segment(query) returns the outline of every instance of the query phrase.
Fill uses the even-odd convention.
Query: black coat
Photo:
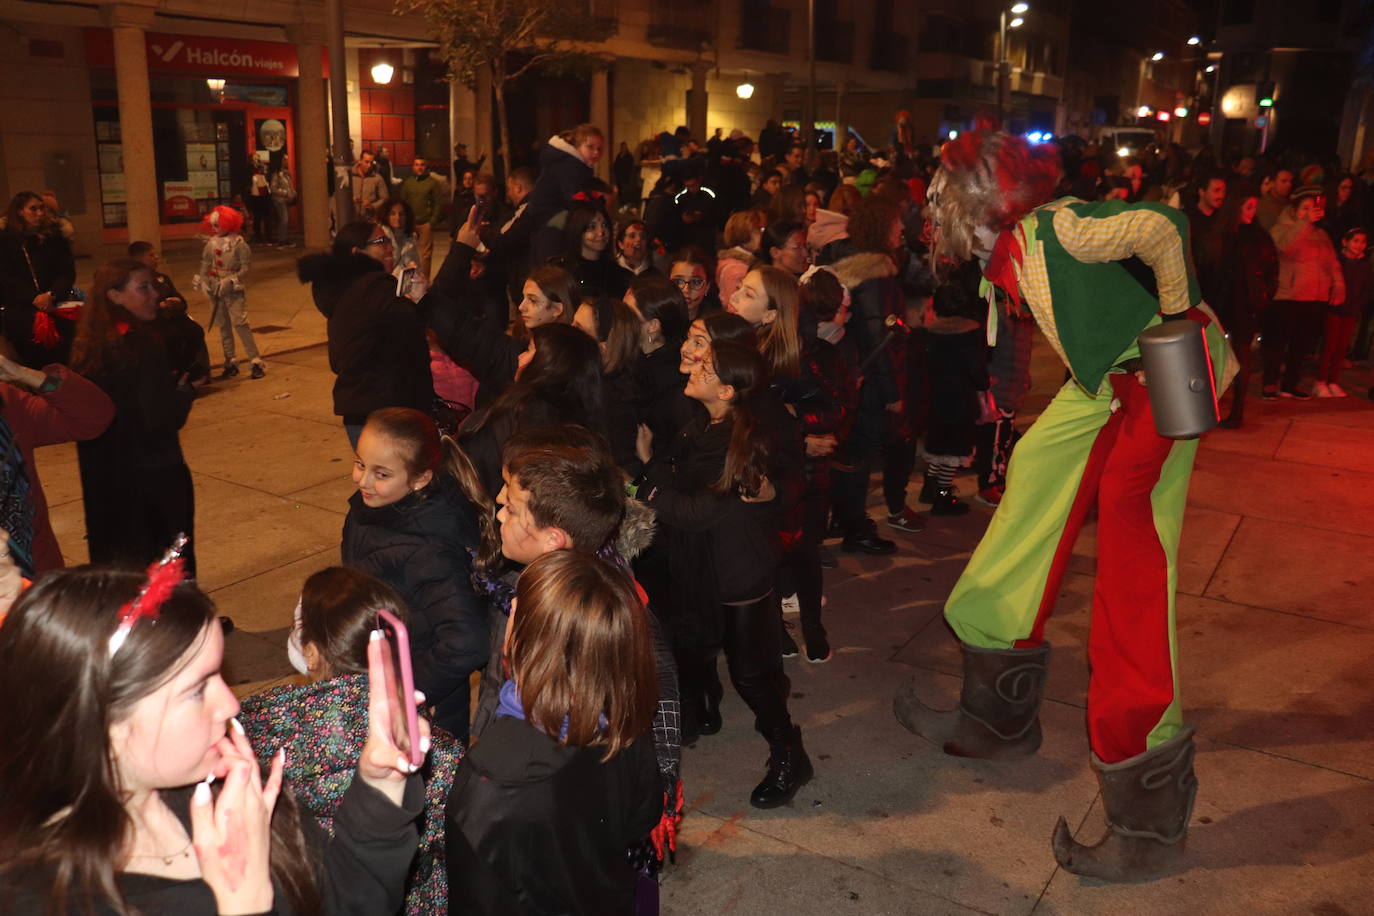
[[[486,607],[472,590],[470,549],[478,547],[480,536],[475,512],[450,475],[441,474],[425,488],[389,505],[375,508],[365,506],[355,491],[343,529],[342,563],[384,581],[398,592],[410,611],[409,638],[416,685],[436,708],[435,723],[466,742],[468,729],[469,675],[486,664],[490,650]]]
[[[665,449],[688,423],[701,412],[700,404],[684,395],[686,376],[680,373],[680,343],[671,341],[651,353],[641,356],[634,370],[639,423],[648,425],[658,446]]]
[[[194,394],[190,387],[178,385],[161,342],[149,325],[135,322],[122,337],[119,360],[107,369],[86,371],[86,377],[102,389],[115,404],[115,417],[104,433],[77,446],[90,559],[97,563],[122,563],[142,567],[161,556],[179,532],[193,538],[185,554],[189,574],[195,570],[193,484],[180,447],[179,432],[188,417]]]
[[[662,809],[661,786],[657,776],[652,740],[647,735],[609,761],[601,763],[602,748],[559,747],[554,739],[521,719],[500,716],[487,727],[458,770],[448,804],[445,828],[449,885],[463,912],[488,916],[550,916],[568,914],[611,916],[633,914],[636,876],[627,859],[626,848],[644,839],[657,823]]]
[[[311,283],[314,302],[326,319],[330,368],[337,375],[333,391],[334,411],[348,423],[362,423],[373,410],[389,407],[404,407],[427,411],[432,407],[434,395],[424,323],[414,303],[396,294],[396,281],[376,259],[360,254],[343,256],[330,253],[307,255],[296,262],[299,280]]]
[[[76,324],[59,316],[53,320],[61,339],[55,347],[47,347],[34,341],[33,322],[36,311],[32,301],[41,293],[51,293],[54,305],[66,299],[76,280],[74,257],[70,243],[56,228],[40,234],[27,234],[8,228],[0,231],[0,331],[16,348],[21,362],[34,369],[52,362],[66,363]]]

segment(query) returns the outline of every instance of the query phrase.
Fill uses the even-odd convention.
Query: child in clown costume
[[[243,223],[242,215],[233,208],[218,205],[205,218],[201,227],[211,234],[203,249],[200,273],[194,279],[194,286],[207,294],[212,308],[209,324],[220,328],[225,363],[219,379],[229,379],[239,374],[235,351],[234,334],[236,330],[252,363],[251,379],[264,378],[265,369],[246,317],[245,279],[251,265],[251,252],[248,244],[239,233]]]
[[[1234,375],[1233,359],[1211,311],[1202,303],[1188,257],[1187,218],[1164,205],[1049,199],[1059,172],[1056,153],[984,126],[946,144],[927,199],[937,239],[934,254],[960,262],[976,256],[983,265],[985,296],[1006,296],[1010,307],[1028,309],[1073,376],[1019,443],[1010,462],[1005,496],[946,604],[945,617],[962,645],[964,680],[958,709],[942,713],[923,706],[909,682],[894,698],[894,713],[905,727],[957,756],[1006,759],[1031,755],[1042,742],[1038,715],[1050,649],[1042,636],[1078,531],[1091,507],[1098,506],[1098,556],[1088,652],[1091,667],[1087,719],[1093,766],[1098,774],[1110,830],[1097,846],[1079,845],[1061,817],[1053,836],[1054,856],[1070,872],[1112,880],[1136,880],[1160,875],[1182,852],[1197,783],[1193,773],[1193,727],[1184,724],[1177,681],[1175,626],[1176,559],[1188,482],[1198,442],[1163,438],[1155,430],[1136,338],[1163,319],[1201,322],[1219,389]]]

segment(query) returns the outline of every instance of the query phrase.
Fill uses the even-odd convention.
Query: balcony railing
[[[784,55],[788,54],[790,46],[791,14],[790,9],[770,7],[761,9],[758,4],[743,0],[741,4],[740,49],[758,51]]]

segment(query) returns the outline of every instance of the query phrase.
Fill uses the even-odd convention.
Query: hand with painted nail
[[[232,719],[229,734],[217,743],[222,758],[208,778],[196,786],[191,807],[192,839],[204,880],[214,893],[219,913],[225,916],[271,911],[273,902],[270,864],[272,813],[283,782],[284,753],[275,754],[266,782],[250,745],[236,719]],[[211,780],[222,776],[222,788],[217,798],[212,795]]]
[[[419,769],[412,766],[393,738],[391,711],[386,700],[385,669],[382,654],[384,650],[381,641],[374,639],[369,642],[367,653],[369,685],[368,716],[369,732],[359,760],[358,774],[365,782],[385,795],[399,806],[402,802],[407,777]],[[430,741],[430,725],[422,717],[419,721],[422,751],[428,753]]]

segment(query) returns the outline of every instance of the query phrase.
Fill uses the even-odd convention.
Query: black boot
[[[1073,873],[1110,881],[1140,881],[1162,876],[1181,859],[1198,784],[1193,769],[1194,729],[1189,725],[1171,740],[1117,764],[1105,764],[1094,755],[1091,762],[1098,775],[1110,830],[1097,845],[1087,846],[1075,842],[1063,816],[1058,821],[1051,841],[1058,864]]]
[[[750,804],[757,808],[766,809],[778,807],[790,801],[802,785],[809,781],[815,772],[802,744],[800,727],[790,725],[785,729],[768,737],[770,750],[767,773],[762,781],[751,793]]]
[[[935,516],[960,516],[969,512],[971,507],[957,498],[955,488],[951,485],[937,485],[931,503],[930,515]]]
[[[950,711],[934,711],[920,702],[914,693],[915,677],[894,696],[893,707],[897,720],[911,732],[942,746],[945,753],[955,756],[994,759],[1026,758],[1039,748],[1042,738],[1038,714],[1043,692],[1050,646],[1046,643],[1034,649],[991,649],[962,644],[964,677],[959,707]]]

